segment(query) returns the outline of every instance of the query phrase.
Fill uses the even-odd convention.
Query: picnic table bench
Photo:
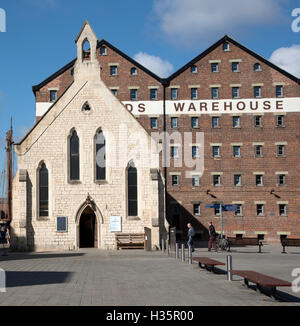
[[[145,249],[145,235],[144,233],[138,234],[130,234],[120,233],[115,235],[115,239],[116,247],[117,250],[122,249]]]
[[[193,257],[193,260],[198,262],[200,268],[204,268],[209,271],[215,272],[215,266],[224,265],[225,265],[224,263],[205,257]]]
[[[258,246],[259,248],[259,253],[261,253],[261,248],[263,245],[262,241],[261,241],[257,238],[241,238],[227,237],[228,243],[228,249],[229,253],[231,250],[231,246]]]
[[[286,252],[285,248],[288,247],[300,247],[300,239],[293,239],[285,238],[287,239],[283,239],[282,238],[281,243],[283,247],[283,251],[282,253],[286,254]]]
[[[276,293],[276,288],[279,287],[290,287],[293,285],[289,282],[287,282],[270,276],[252,271],[231,270],[232,275],[236,275],[241,277],[244,278],[244,285],[249,288],[249,282],[256,284],[256,291],[260,293],[262,293],[261,289],[262,287],[269,288],[271,291],[271,298],[275,300],[277,296]]]

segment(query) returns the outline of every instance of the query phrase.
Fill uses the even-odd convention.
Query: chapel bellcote
[[[85,78],[87,77],[92,78],[93,75],[99,78],[100,74],[100,67],[99,63],[97,59],[97,45],[98,41],[97,37],[92,28],[86,19],[82,28],[75,41],[77,48],[77,61],[75,67],[75,78]]]

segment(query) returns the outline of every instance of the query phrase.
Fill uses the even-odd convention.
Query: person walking
[[[215,251],[218,252],[218,250],[216,242],[217,233],[216,232],[212,222],[210,222],[209,225],[209,236],[210,238],[209,239],[208,250],[210,253],[212,246],[214,246]]]
[[[8,228],[6,227],[1,227],[0,234],[0,242],[3,246],[4,253],[3,251],[3,256],[8,256],[8,252],[9,240],[10,237]]]
[[[195,250],[194,241],[193,243],[193,238],[195,235],[195,231],[192,225],[191,224],[190,222],[187,226],[188,228],[188,241],[187,244],[189,245],[187,246],[192,248],[192,252],[196,251]]]

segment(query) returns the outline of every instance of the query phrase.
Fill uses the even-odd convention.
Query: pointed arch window
[[[39,216],[42,217],[48,217],[49,215],[49,177],[48,170],[44,162],[40,167],[39,172]]]
[[[74,130],[71,135],[70,140],[70,180],[72,181],[76,181],[80,180],[80,162],[79,143],[79,138],[77,134],[76,130]]]
[[[134,164],[135,163],[130,163],[129,167],[128,167],[127,171],[128,197],[128,216],[138,216],[138,179],[137,170]]]
[[[102,181],[106,180],[106,142],[105,137],[102,130],[99,130],[96,135],[95,141],[96,145],[95,147],[96,151],[96,181]]]

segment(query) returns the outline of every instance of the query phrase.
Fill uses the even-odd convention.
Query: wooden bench
[[[283,239],[282,238],[281,243],[283,247],[283,251],[282,253],[286,254],[286,252],[285,248],[288,247],[300,247],[300,239],[293,239],[289,238],[291,239],[285,238],[287,239]]]
[[[267,275],[258,273],[253,271],[249,271],[231,270],[232,275],[236,275],[241,277],[244,278],[244,285],[248,288],[250,287],[249,282],[256,284],[256,291],[262,294],[261,287],[269,288],[271,291],[271,296],[272,300],[277,298],[276,292],[276,288],[279,287],[290,287],[293,285],[289,282],[287,282]]]
[[[131,234],[119,233],[121,234],[116,234],[115,237],[116,248],[117,250],[122,249],[145,249],[145,234]]]
[[[241,238],[227,237],[228,243],[229,244],[228,251],[231,251],[231,246],[259,246],[259,253],[262,253],[261,248],[263,245],[262,241],[261,241],[257,238]]]
[[[200,268],[204,268],[209,271],[215,272],[215,266],[219,266],[223,265],[224,266],[225,264],[221,262],[205,257],[193,257],[193,260],[198,262]]]

